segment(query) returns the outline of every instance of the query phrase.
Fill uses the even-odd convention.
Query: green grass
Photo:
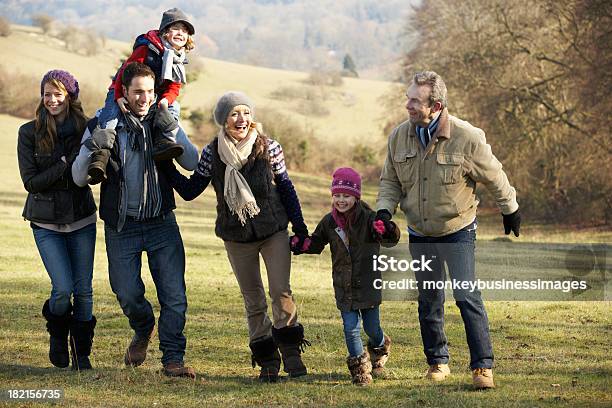
[[[113,407],[168,406],[379,406],[459,407],[611,406],[610,381],[612,366],[608,357],[612,332],[611,302],[487,302],[496,361],[495,377],[498,388],[485,393],[470,390],[469,358],[462,321],[456,306],[450,301],[446,308],[446,329],[450,344],[452,377],[443,384],[431,384],[421,378],[427,367],[423,357],[415,301],[386,301],[382,307],[382,326],[394,341],[388,366],[389,378],[375,381],[371,387],[359,389],[351,385],[345,363],[346,353],[339,314],[335,306],[331,284],[329,253],[293,258],[292,285],[307,336],[313,344],[303,356],[310,373],[306,378],[263,386],[256,381],[257,371],[251,368],[242,300],[220,240],[213,235],[214,201],[212,190],[192,202],[186,203],[178,199],[177,216],[185,244],[187,259],[186,281],[189,306],[185,333],[188,340],[186,362],[196,369],[199,377],[194,381],[166,378],[159,373],[161,356],[155,337],[146,363],[136,369],[123,367],[123,353],[132,333],[108,284],[102,224],[98,223],[98,236],[94,276],[94,311],[98,319],[92,361],[96,370],[80,373],[52,368],[47,358],[48,339],[40,309],[50,290],[49,280],[36,249],[28,223],[20,217],[25,194],[19,178],[15,154],[17,127],[24,121],[0,115],[0,178],[0,228],[3,232],[0,259],[0,389],[60,388],[65,390],[65,400],[59,405]],[[311,229],[328,208],[328,180],[304,174],[293,174],[303,205]],[[519,241],[588,242],[609,242],[609,231],[568,232],[558,228],[545,227],[547,240],[533,238],[540,229],[526,226]],[[484,214],[478,235],[486,239],[501,236],[501,221],[498,214]],[[154,287],[145,262],[143,273],[148,297],[158,315]],[[363,193],[367,201],[374,203],[375,186],[368,185]],[[509,259],[486,253],[485,263],[505,262]],[[11,407],[29,404],[6,403]]]

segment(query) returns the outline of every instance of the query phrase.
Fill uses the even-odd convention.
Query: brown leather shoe
[[[472,372],[473,385],[475,389],[483,389],[496,388],[493,380],[493,373],[491,369],[485,368],[475,368]]]
[[[193,368],[185,366],[183,362],[169,362],[164,365],[163,370],[164,375],[171,377],[184,377],[194,379],[196,378],[196,374]]]
[[[140,365],[145,361],[148,347],[151,337],[153,333],[153,328],[148,336],[141,337],[135,334],[132,339],[130,344],[127,349],[124,357],[124,361],[125,365],[130,366],[136,367]]]
[[[430,365],[429,369],[426,375],[426,378],[433,381],[443,381],[446,377],[450,375],[450,369],[448,364],[434,364]]]

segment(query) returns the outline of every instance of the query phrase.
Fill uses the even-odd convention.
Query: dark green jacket
[[[379,253],[381,243],[377,242],[374,238],[373,224],[376,214],[365,202],[357,201],[355,211],[355,218],[348,232],[348,249],[338,232],[339,229],[330,212],[320,221],[311,237],[312,241],[310,248],[306,253],[315,254],[320,254],[326,245],[330,245],[332,260],[332,276],[337,308],[342,311],[372,308],[380,304],[382,300],[381,289],[374,289],[374,280],[381,278],[380,271],[373,271],[372,264],[373,256]],[[382,243],[386,247],[394,246],[399,240],[399,229],[395,227],[395,237]]]

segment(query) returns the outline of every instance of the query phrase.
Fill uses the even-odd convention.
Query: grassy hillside
[[[342,86],[324,87],[306,84],[308,73],[263,68],[203,58],[204,71],[195,82],[188,84],[181,94],[181,103],[184,109],[192,110],[212,106],[219,96],[227,90],[242,90],[251,96],[257,106],[273,109],[288,115],[298,124],[313,131],[317,137],[345,144],[361,142],[382,142],[381,126],[386,113],[380,100],[393,84],[387,82],[348,78],[344,78]],[[0,47],[4,49],[18,48],[19,52],[4,53],[0,64],[10,71],[18,71],[40,78],[48,70],[54,68],[66,69],[73,73],[81,83],[104,90],[109,84],[109,77],[116,71],[123,52],[131,50],[131,44],[108,40],[105,49],[95,56],[89,57],[66,51],[63,41],[43,35],[38,28],[14,25],[11,36],[0,38]],[[322,111],[329,111],[321,116],[300,114],[300,104],[311,104],[301,96],[316,96],[316,103]],[[272,99],[271,94],[282,87],[289,88],[287,100]]]

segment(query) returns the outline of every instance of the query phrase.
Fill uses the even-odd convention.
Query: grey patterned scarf
[[[164,39],[162,42],[164,46],[164,51],[162,57],[162,68],[161,75],[164,80],[169,80],[173,82],[186,84],[186,73],[184,65],[187,63],[186,58],[186,54],[184,46],[180,51],[175,50],[171,44]]]
[[[147,115],[139,119],[130,112],[124,114],[126,124],[128,132],[128,146],[134,153],[140,153],[144,164],[143,185],[143,193],[140,202],[138,219],[143,220],[153,218],[160,214],[162,202],[161,190],[159,184],[158,175],[152,153],[153,145],[151,132],[152,128],[151,123],[155,114],[151,109]]]

